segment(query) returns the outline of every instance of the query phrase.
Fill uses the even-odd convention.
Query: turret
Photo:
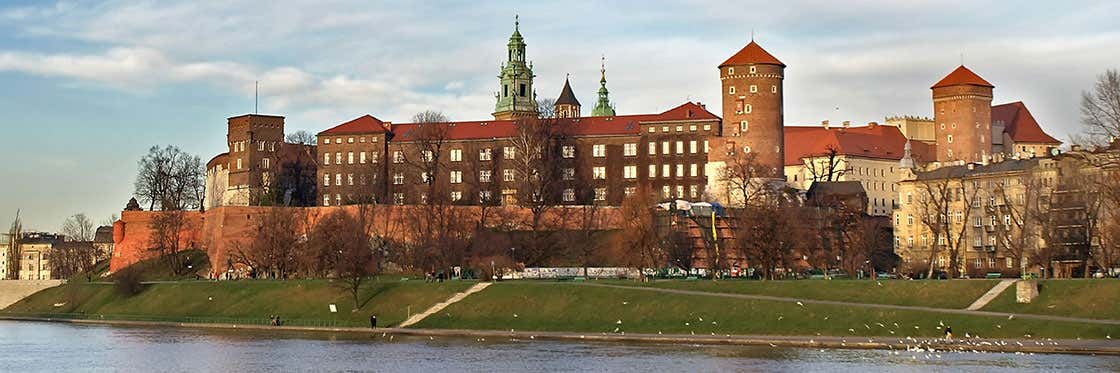
[[[593,116],[612,116],[616,115],[615,109],[611,104],[609,100],[609,92],[606,86],[605,69],[605,57],[603,57],[601,61],[601,72],[600,87],[598,91],[598,100],[596,105],[591,114]]]
[[[515,17],[515,29],[507,44],[507,61],[503,64],[499,75],[500,83],[494,115],[495,119],[504,120],[537,116],[537,109],[535,98],[535,92],[532,86],[534,76],[531,63],[526,65],[526,45],[519,31],[519,21]]]
[[[982,162],[991,153],[991,104],[994,86],[966,67],[963,64],[931,87],[934,109],[934,131],[936,145],[936,160],[940,162],[948,162],[961,160],[967,162]]]
[[[781,177],[784,163],[784,133],[783,94],[784,64],[753,41],[719,65],[722,90],[723,116],[722,136],[724,137],[726,151],[754,153],[759,165],[764,166],[777,177]]]
[[[576,98],[570,86],[569,79],[566,77],[564,85],[560,94],[554,103],[555,109],[556,118],[576,118],[580,117],[580,103]]]

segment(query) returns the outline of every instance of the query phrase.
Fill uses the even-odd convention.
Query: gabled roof
[[[994,88],[994,86],[972,71],[963,65],[961,65],[932,86],[931,89],[935,88],[962,85],[971,85]]]
[[[1014,142],[1031,143],[1062,144],[1060,141],[1045,133],[1026,107],[1021,101],[992,106],[991,111],[992,123],[1002,122],[1004,126],[1004,130],[1011,138]]]
[[[580,104],[576,98],[570,86],[568,79],[565,79],[565,83],[559,96],[555,102],[555,105],[561,105],[565,104],[570,105],[580,106]]]
[[[367,114],[352,120],[323,131],[318,134],[321,135],[356,134],[363,133],[382,133],[387,132],[384,122],[372,116]]]
[[[805,158],[827,155],[832,148],[840,155],[891,160],[901,160],[905,153],[905,143],[910,142],[912,158],[918,161],[932,160],[933,146],[921,141],[909,141],[896,126],[870,125],[857,127],[831,127],[826,129],[822,126],[788,126],[784,128],[785,148],[785,165],[802,165]]]
[[[573,136],[603,136],[640,134],[640,123],[692,120],[717,120],[721,119],[697,103],[688,102],[658,114],[648,114],[556,119],[556,127]],[[461,140],[507,138],[514,136],[517,130],[517,120],[490,120],[488,121],[467,121],[451,122],[447,134],[447,140]],[[393,124],[394,141],[409,141],[420,132],[414,130],[421,126],[416,123]]]
[[[775,57],[766,51],[753,40],[739,51],[718,66],[721,67],[736,65],[761,64],[770,64],[785,67],[786,65],[781,62]]]

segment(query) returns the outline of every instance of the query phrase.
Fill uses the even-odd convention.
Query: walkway
[[[972,311],[979,310],[985,306],[1003,292],[1009,287],[1015,284],[1016,280],[1002,280],[965,309]]]
[[[794,298],[762,295],[711,292],[634,286],[587,283],[581,283],[580,286],[589,286],[658,292],[682,295],[711,296],[728,298],[788,302],[801,302],[805,304],[814,304],[898,310],[916,311],[979,316],[999,317],[1008,318],[1013,316],[1017,318],[1067,322],[1071,322],[1108,325],[1120,325],[1120,320],[1104,319],[1094,319],[1032,314],[1016,314],[999,312],[914,306],[862,303]]]
[[[421,321],[427,317],[440,311],[450,305],[460,301],[470,295],[478,292],[493,284],[490,282],[479,282],[463,292],[457,293],[445,301],[438,303],[421,313],[413,315],[396,327],[401,328],[405,328]]]

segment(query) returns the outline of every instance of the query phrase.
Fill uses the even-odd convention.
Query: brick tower
[[[275,176],[275,171],[279,169],[278,155],[284,140],[284,117],[254,114],[249,114],[228,118],[228,126],[227,139],[229,147],[229,170],[227,196],[222,197],[231,205],[255,205],[259,203],[260,197],[270,192],[269,188]]]
[[[936,161],[943,162],[963,161],[968,162],[984,162],[991,152],[991,104],[994,86],[966,67],[961,65],[931,87],[934,109],[934,129],[936,148]]]
[[[783,83],[785,65],[752,40],[749,44],[718,66],[720,71],[723,120],[722,136],[729,151],[754,153],[758,164],[767,168],[773,173],[775,178],[781,177],[784,164],[783,105]]]

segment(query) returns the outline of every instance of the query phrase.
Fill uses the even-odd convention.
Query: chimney
[[[830,128],[829,121],[827,120],[822,120],[821,123],[822,125],[826,130]]]
[[[850,121],[843,121],[842,124],[843,128],[849,128],[850,126]]]
[[[868,126],[873,128],[879,125],[877,122],[873,121],[868,123]]]

